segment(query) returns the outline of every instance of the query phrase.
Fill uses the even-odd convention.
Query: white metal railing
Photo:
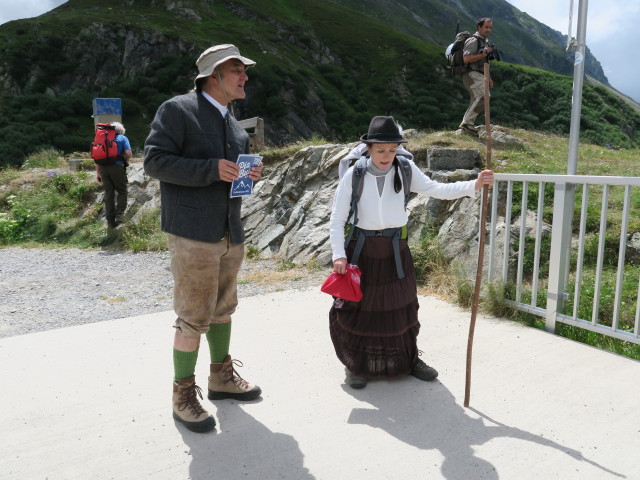
[[[630,210],[633,190],[640,191],[640,177],[622,177],[524,174],[496,174],[491,203],[491,226],[489,231],[488,270],[488,282],[500,281],[511,288],[510,295],[505,301],[520,310],[545,318],[545,329],[555,331],[556,322],[572,325],[602,334],[640,344],[640,269],[625,262]],[[609,288],[611,282],[604,278],[607,259],[606,241],[612,189],[623,189],[620,231],[614,234],[618,236],[617,263],[613,290]],[[597,188],[602,188],[596,264],[585,269],[585,242],[588,237],[587,224],[589,220],[589,194]],[[533,267],[525,280],[525,266],[527,213],[533,211],[536,215],[535,233],[528,237],[533,239]],[[514,206],[513,198],[515,187],[521,192],[519,229],[517,249],[512,250],[511,228]],[[546,206],[553,209],[549,252],[543,252],[543,219]],[[580,219],[577,237],[573,237],[573,220],[575,209],[575,195],[577,187],[581,187]],[[625,281],[634,275],[639,287],[630,302],[624,300],[623,287]],[[497,233],[499,204],[504,207],[504,234],[502,238],[503,253],[499,258],[500,237]],[[543,277],[540,272],[542,253],[548,254],[549,276]],[[529,208],[529,190],[537,185],[538,192],[535,210]],[[553,188],[553,205],[545,205],[545,190]],[[635,303],[635,315],[631,320],[629,316],[634,307],[628,303]],[[575,252],[575,267],[571,265],[571,254]],[[502,267],[498,274],[496,265],[501,259]],[[542,287],[546,287],[546,299],[541,296]],[[613,299],[604,300],[603,296],[611,297],[609,291],[613,291]],[[584,311],[590,312],[589,318],[582,318]],[[605,302],[608,308],[606,312],[600,309]],[[569,286],[573,280],[575,285],[570,293]],[[570,315],[564,311],[572,304]],[[528,300],[522,300],[526,293]],[[626,316],[622,322],[623,310]]]

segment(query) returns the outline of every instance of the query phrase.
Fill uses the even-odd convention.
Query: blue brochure
[[[230,198],[234,197],[247,196],[252,194],[253,182],[248,176],[251,168],[254,167],[259,166],[263,157],[256,154],[239,154],[236,164],[240,167],[239,179],[233,181],[231,187]]]

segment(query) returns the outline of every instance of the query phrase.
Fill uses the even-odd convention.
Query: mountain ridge
[[[71,0],[41,17],[16,21],[0,26],[0,38],[6,46],[0,53],[0,113],[0,154],[5,158],[22,157],[40,147],[53,146],[66,152],[85,149],[93,135],[93,122],[87,122],[92,97],[122,97],[125,123],[136,148],[142,145],[155,110],[163,100],[192,88],[195,71],[194,61],[202,50],[215,43],[235,43],[245,55],[259,62],[249,70],[248,101],[235,102],[237,117],[264,116],[267,139],[278,145],[315,135],[341,139],[354,138],[364,132],[372,115],[392,114],[406,126],[420,128],[456,128],[469,100],[460,80],[447,75],[443,47],[452,35],[442,33],[442,45],[437,45],[397,29],[346,4],[351,0],[324,0],[320,9],[316,0],[241,0],[233,1],[113,0],[106,7],[87,0]],[[495,116],[518,126],[567,132],[572,78],[503,62],[494,62],[491,69],[497,86],[494,90]],[[585,87],[586,134],[591,141],[637,142],[640,116],[629,115],[626,103],[600,85]],[[472,18],[478,8],[500,12],[516,9],[503,0],[454,1],[424,0],[430,5],[446,5],[430,20],[419,17],[403,23],[412,27],[441,21],[431,34],[451,28],[447,20],[454,14]],[[390,0],[369,0],[361,3],[368,6],[399,4]],[[495,16],[496,32],[509,24]],[[556,101],[543,105],[538,97],[554,96]],[[566,55],[547,54],[560,62]],[[120,9],[127,15],[112,15]],[[406,5],[421,3],[411,0]]]

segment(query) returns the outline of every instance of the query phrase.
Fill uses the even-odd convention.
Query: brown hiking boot
[[[463,134],[464,133],[465,133],[469,135],[478,136],[479,132],[479,129],[473,125],[469,124],[463,124],[465,123],[459,125],[459,127]]]
[[[183,424],[191,431],[202,433],[207,432],[215,428],[215,421],[212,415],[207,412],[201,405],[197,397],[203,398],[200,387],[195,384],[195,375],[173,383],[173,418]]]
[[[238,360],[232,360],[229,354],[221,363],[212,363],[210,366],[210,373],[208,387],[208,398],[213,400],[229,398],[246,401],[256,399],[261,393],[260,387],[249,383],[240,377],[234,369],[234,365],[243,366],[242,362]]]

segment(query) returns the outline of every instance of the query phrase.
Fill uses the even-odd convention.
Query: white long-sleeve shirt
[[[364,182],[362,195],[358,203],[358,227],[367,230],[378,230],[401,227],[407,223],[408,215],[404,207],[404,188],[396,193],[393,186],[395,172],[395,168],[391,168],[385,175],[384,188],[380,196],[375,176],[367,171],[364,176]],[[339,183],[334,198],[330,223],[330,238],[332,249],[332,259],[346,258],[344,243],[344,228],[347,221],[351,202],[353,166],[345,174]],[[411,160],[412,176],[410,191],[425,194],[436,198],[448,200],[459,198],[464,196],[475,197],[475,180],[463,181],[452,183],[442,183],[432,180],[417,167]]]

